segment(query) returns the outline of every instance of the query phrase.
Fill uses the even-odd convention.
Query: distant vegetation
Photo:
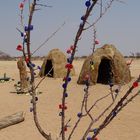
[[[9,54],[3,53],[5,52],[0,51],[0,60],[12,60],[12,58]]]

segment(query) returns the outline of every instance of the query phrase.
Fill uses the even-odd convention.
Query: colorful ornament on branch
[[[27,56],[25,59],[26,63],[29,63],[30,60]]]
[[[29,31],[33,30],[33,25],[29,25],[31,26],[25,26],[24,29],[25,31]]]
[[[36,65],[34,63],[30,63],[32,67],[35,67]]]
[[[71,81],[71,77],[69,77],[67,79],[69,83]]]
[[[71,54],[71,50],[69,48],[67,51],[68,54]]]
[[[98,45],[99,43],[99,41],[97,40],[95,40],[95,44]]]
[[[16,49],[19,51],[23,51],[23,49],[22,45],[19,44]]]
[[[71,49],[73,51],[75,48],[72,44],[70,47],[70,51]]]
[[[67,106],[65,104],[64,107],[61,103],[59,106],[59,109],[62,109],[66,110],[67,108]]]
[[[77,117],[81,118],[82,117],[82,113],[81,112],[77,114]]]
[[[68,97],[68,93],[65,93],[64,96],[67,97]]]
[[[65,89],[66,88],[66,84],[65,83],[61,86]]]
[[[24,3],[22,1],[19,6],[20,10],[23,10],[24,6]]]
[[[41,67],[39,66],[37,66],[37,69],[41,70]]]
[[[21,37],[22,37],[26,36],[26,33],[21,32]]]
[[[83,16],[82,15],[81,20],[85,20],[85,16]]]
[[[33,110],[32,106],[30,109],[30,112],[34,111]]]
[[[134,82],[133,84],[133,88],[139,87],[137,86],[139,85],[138,82]]]
[[[24,35],[23,31],[22,33],[21,31],[21,37],[25,36]]]
[[[69,63],[65,65],[65,68],[69,69],[70,71],[73,67],[73,65]]]
[[[64,131],[67,131],[67,126],[65,126]]]
[[[96,128],[94,129],[93,130],[94,134],[96,134],[98,129]]]
[[[88,8],[89,8],[91,4],[90,0],[89,0],[85,2],[85,6]]]
[[[87,140],[92,140],[92,138],[91,137],[87,137]]]

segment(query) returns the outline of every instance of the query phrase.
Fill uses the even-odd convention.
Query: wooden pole
[[[19,70],[20,77],[20,81],[21,91],[23,91],[28,88],[29,83],[28,85],[28,79],[27,81],[28,77],[27,75],[26,66],[24,61],[21,57],[17,62],[17,66]]]
[[[24,113],[22,112],[18,112],[16,113],[5,117],[0,120],[0,129],[6,128],[7,127],[21,122],[24,121]]]

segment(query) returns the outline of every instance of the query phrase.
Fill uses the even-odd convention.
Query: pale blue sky
[[[64,51],[72,44],[79,25],[81,21],[80,18],[85,12],[86,7],[84,6],[86,0],[42,0],[42,3],[46,3],[53,6],[52,8],[42,8],[42,10],[35,13],[34,19],[33,21],[34,29],[32,32],[31,46],[33,51],[35,49],[48,37],[65,21],[66,23],[64,27],[41,49],[35,55],[45,55],[53,48],[59,48]],[[104,44],[108,43],[113,44],[125,55],[130,55],[130,52],[140,52],[140,0],[124,0],[127,4],[122,4],[115,2],[102,19],[98,22],[97,27],[97,37],[101,44],[96,47],[100,47]],[[23,41],[22,40],[19,33],[17,32],[16,27],[20,27],[19,12],[20,12],[18,7],[21,0],[1,0],[0,7],[0,29],[1,33],[0,38],[0,50],[5,52],[13,56],[18,56],[22,53],[16,51],[16,46]],[[92,29],[91,29],[84,32],[80,41],[78,45],[78,51],[75,55],[89,55],[91,51],[92,43],[93,33]],[[89,20],[90,24],[96,18],[92,15]],[[25,19],[28,17],[25,15]],[[25,20],[25,26],[27,23]]]

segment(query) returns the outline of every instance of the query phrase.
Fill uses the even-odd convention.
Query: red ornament
[[[98,45],[99,43],[99,41],[97,40],[95,40],[95,44]]]
[[[26,63],[30,62],[29,61],[29,58],[27,56],[25,59]]]
[[[20,3],[19,8],[22,10],[24,7],[24,3]]]
[[[23,51],[22,45],[18,45],[16,49],[19,51]]]
[[[65,126],[64,131],[67,131],[67,127],[66,128]]]
[[[97,138],[97,137],[93,139],[95,140],[100,140]]]
[[[70,50],[72,50],[73,51],[75,47],[74,46],[70,46]]]
[[[139,87],[138,86],[138,82],[134,82],[133,84],[133,88]]]
[[[70,71],[73,67],[73,65],[68,63],[68,64],[65,65],[65,68],[69,69]]]
[[[63,109],[66,110],[67,108],[67,106],[63,106],[61,103],[59,106],[59,109]]]
[[[69,50],[68,48],[67,53],[70,54],[71,52],[70,48]]]
[[[60,109],[62,109],[62,105],[60,103],[59,108]]]

